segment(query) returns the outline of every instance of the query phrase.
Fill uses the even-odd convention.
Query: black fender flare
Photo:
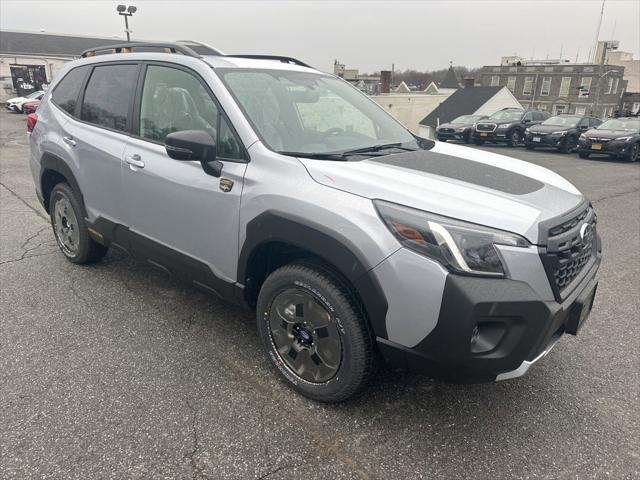
[[[81,189],[71,169],[64,160],[53,154],[47,152],[43,154],[41,159],[40,184],[41,190],[43,194],[43,201],[46,211],[49,212],[49,198],[46,198],[44,194],[44,176],[49,171],[53,171],[63,176],[77,195],[78,195],[81,207],[84,209],[84,201]],[[82,212],[86,217],[86,210]]]
[[[319,225],[313,225],[301,218],[278,212],[265,211],[247,224],[245,241],[240,251],[238,262],[237,281],[242,283],[246,282],[253,256],[263,245],[271,243],[283,243],[307,251],[330,264],[350,283],[360,300],[376,337],[387,338],[386,323],[387,302],[380,284],[370,270],[374,266],[368,266],[358,248],[345,237],[340,238],[334,231]]]

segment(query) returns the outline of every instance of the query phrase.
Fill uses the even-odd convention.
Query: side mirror
[[[214,139],[204,130],[185,130],[169,134],[165,139],[165,148],[169,157],[176,160],[183,161],[200,161],[203,170],[208,174],[217,177],[221,176],[223,166],[222,162],[216,160],[216,144]]]

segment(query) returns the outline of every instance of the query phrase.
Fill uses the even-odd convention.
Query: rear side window
[[[132,64],[125,65],[108,65],[95,67],[87,84],[81,111],[81,119],[88,122],[101,126],[120,131],[126,131],[129,108],[132,101],[137,79],[138,65]]]
[[[53,91],[52,98],[53,102],[59,107],[68,113],[74,116],[78,96],[82,83],[89,68],[87,65],[82,67],[74,68],[60,81]]]

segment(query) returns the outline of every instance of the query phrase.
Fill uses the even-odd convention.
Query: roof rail
[[[243,54],[227,54],[226,57],[231,57],[252,59],[267,60],[275,60],[280,62],[285,63],[293,64],[309,68],[313,68],[312,67],[297,59],[291,57],[274,55]]]
[[[191,41],[185,41],[183,42],[134,42],[109,45],[91,48],[84,51],[80,55],[82,58],[95,56],[99,54],[98,52],[109,53],[131,53],[135,49],[144,49],[155,48],[164,50],[167,53],[179,53],[188,56],[200,58],[203,55],[221,55],[221,53],[210,46]],[[198,51],[191,47],[196,47]]]

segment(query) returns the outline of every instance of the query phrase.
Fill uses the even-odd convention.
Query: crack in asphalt
[[[208,479],[209,477],[204,472],[202,468],[198,466],[197,459],[197,453],[199,449],[199,440],[196,422],[196,411],[187,398],[185,402],[190,412],[191,421],[192,443],[192,449],[186,457],[188,457],[192,473],[192,480],[196,480],[199,478]]]
[[[273,470],[269,471],[262,475],[256,478],[256,480],[263,480],[283,470],[295,467],[298,465],[296,464],[288,464],[276,468]]]
[[[37,209],[32,206],[10,188],[0,181],[0,186],[4,187],[4,188],[30,209],[31,210],[42,219],[48,222],[50,220]]]
[[[633,193],[640,193],[640,189],[636,188],[636,189],[631,190],[612,194],[603,196],[603,197],[591,200],[592,203],[596,203],[607,200],[627,195]]]
[[[35,233],[27,238],[19,247],[22,251],[21,257],[9,259],[1,262],[0,261],[0,265],[19,262],[28,258],[36,257],[53,254],[56,251],[31,255],[27,255],[31,252],[37,249],[46,244],[46,242],[41,242],[30,248],[28,248],[29,243],[34,239],[38,237],[43,231],[48,230],[49,226],[48,225],[42,227]]]

